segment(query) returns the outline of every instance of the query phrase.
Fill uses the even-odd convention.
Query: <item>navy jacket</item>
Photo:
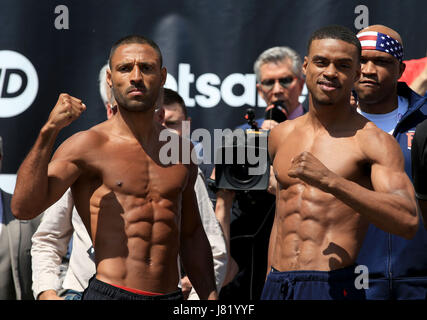
[[[374,279],[405,280],[401,278],[424,277],[427,281],[427,232],[420,221],[418,231],[413,239],[407,240],[401,237],[387,233],[371,225],[370,226],[358,257],[357,263],[368,266],[369,272],[369,278]],[[393,134],[399,143],[405,159],[405,170],[412,181],[411,164],[411,144],[416,125],[427,118],[427,97],[421,97],[413,91],[404,83],[398,83],[398,95],[409,99],[409,106],[408,110],[397,125]]]

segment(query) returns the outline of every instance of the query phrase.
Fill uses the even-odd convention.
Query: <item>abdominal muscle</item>
[[[149,194],[143,198],[127,195],[119,195],[115,194],[104,196],[99,206],[93,204],[99,201],[91,201],[91,222],[92,237],[94,244],[97,268],[96,278],[109,284],[158,293],[167,293],[176,291],[179,277],[177,259],[179,244],[179,219],[176,214],[179,210],[173,207],[171,201],[163,199],[151,200]]]
[[[355,261],[368,225],[355,211],[331,195],[313,187],[301,184],[297,184],[280,191],[280,197],[278,201],[274,226],[276,230],[276,236],[271,257],[271,266],[280,271],[307,270],[329,271],[353,265]]]

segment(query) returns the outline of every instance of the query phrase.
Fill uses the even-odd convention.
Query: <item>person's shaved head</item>
[[[364,32],[370,31],[379,32],[388,35],[393,38],[399,41],[403,48],[403,42],[401,37],[399,33],[392,29],[386,26],[382,25],[373,25],[365,28],[358,32],[358,34],[360,34]]]

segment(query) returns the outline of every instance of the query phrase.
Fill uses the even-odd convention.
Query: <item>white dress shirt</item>
[[[42,221],[32,239],[32,245],[31,254],[32,256],[33,286],[32,286],[35,299],[41,292],[52,289],[58,292],[61,289],[70,289],[81,292],[87,287],[88,281],[96,271],[94,261],[92,242],[80,217],[74,207],[74,203],[70,189],[68,189],[61,199],[45,211]],[[72,251],[68,268],[62,286],[59,277],[62,258],[66,255],[69,242],[73,234]]]

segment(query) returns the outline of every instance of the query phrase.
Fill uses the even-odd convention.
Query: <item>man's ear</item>
[[[304,58],[302,69],[304,76],[306,76],[306,71],[308,64],[308,58],[306,55]]]
[[[112,71],[108,68],[107,67],[106,74],[106,81],[109,87],[112,88],[111,72]]]
[[[164,67],[162,67],[161,71],[161,75],[162,79],[161,86],[163,87],[166,81],[167,75],[167,69]]]
[[[402,61],[399,65],[399,77],[397,78],[400,78],[403,74],[406,68],[406,64],[403,62]]]

